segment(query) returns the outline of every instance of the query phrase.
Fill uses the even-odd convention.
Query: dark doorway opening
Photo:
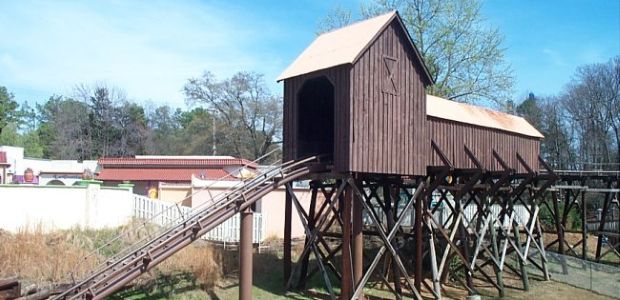
[[[302,87],[298,95],[297,124],[297,158],[300,158],[315,155],[326,154],[333,160],[334,146],[334,87],[330,81],[325,77],[311,79],[306,81]]]

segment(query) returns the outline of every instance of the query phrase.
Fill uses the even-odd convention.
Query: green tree
[[[499,107],[505,107],[505,102],[509,100],[514,82],[512,69],[504,57],[503,36],[498,29],[486,23],[481,13],[481,1],[477,0],[374,0],[362,5],[361,16],[367,18],[392,10],[398,10],[414,42],[421,54],[435,83],[428,91],[431,94],[463,102],[491,103]],[[319,31],[327,31],[353,21],[348,14],[339,8],[329,13],[320,24]]]
[[[89,99],[85,102],[89,104],[89,118],[90,124],[89,129],[93,144],[91,157],[96,157],[115,156],[121,154],[115,144],[120,137],[119,129],[116,125],[115,120],[115,104],[124,100],[122,92],[103,86],[96,85],[90,89],[82,85],[77,88],[81,99]]]
[[[75,159],[84,160],[94,158],[92,151],[93,144],[90,135],[89,108],[86,103],[69,98],[64,98],[61,96],[52,96],[46,103],[38,106],[39,116],[39,126],[37,130],[41,145],[44,145],[43,150],[44,157],[52,159]]]
[[[223,142],[224,143],[217,144],[218,141],[222,142],[224,137],[220,136],[216,136],[216,141],[213,137],[213,124],[215,116],[211,114],[205,109],[200,106],[189,111],[182,112],[179,119],[181,130],[181,136],[184,145],[183,154],[192,155],[199,155],[214,154],[214,143],[216,143],[216,151],[218,150],[222,153],[229,153],[228,144]]]
[[[20,136],[18,132],[18,127],[16,123],[8,123],[3,129],[0,133],[0,145],[13,146],[19,147],[20,145]]]
[[[16,121],[16,110],[18,105],[14,98],[13,94],[8,91],[6,87],[0,85],[0,134],[4,128],[10,123]]]
[[[42,158],[44,154],[43,149],[39,140],[39,137],[36,131],[31,131],[20,133],[17,123],[9,123],[0,134],[0,145],[4,145],[11,146],[20,147],[24,148],[24,155],[28,157],[38,158]]]
[[[184,147],[180,141],[180,131],[179,116],[181,113],[180,109],[174,110],[169,106],[165,105],[157,108],[148,115],[148,119],[149,131],[147,136],[145,152],[149,154],[164,155],[177,155],[182,152],[182,148]]]
[[[147,136],[147,121],[143,106],[125,101],[120,106],[116,108],[114,120],[118,129],[118,139],[114,142],[115,147],[113,152],[117,155],[122,156],[141,154],[145,151],[145,143]]]
[[[529,93],[528,97],[516,107],[516,113],[524,118],[537,129],[540,130],[542,129],[544,114],[541,105],[540,101],[533,93]]]
[[[28,101],[21,104],[19,109],[16,114],[18,119],[18,123],[21,130],[28,132],[35,131],[37,127],[37,116],[36,109],[28,104]]]

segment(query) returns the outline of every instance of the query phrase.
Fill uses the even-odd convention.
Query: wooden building
[[[540,141],[544,136],[523,118],[508,114],[491,110],[477,106],[451,101],[427,94],[427,124],[431,140],[435,142],[454,167],[461,168],[471,168],[475,166],[464,150],[466,146],[485,168],[493,171],[503,169],[493,155],[494,150],[509,167],[519,172],[525,172],[525,167],[517,160],[517,153],[534,170],[538,171],[538,160]],[[431,152],[427,165],[443,165],[436,151]]]
[[[426,166],[441,164],[436,153],[431,147],[431,139],[442,149],[455,167],[467,168],[472,166],[464,151],[465,145],[481,159],[486,168],[495,169],[499,166],[492,156],[493,150],[497,151],[512,168],[520,169],[516,152],[535,168],[541,134],[521,118],[443,99],[426,96],[426,89],[433,81],[397,12],[391,12],[320,35],[279,77],[278,81],[284,81],[284,160],[290,160],[318,154],[327,154],[332,157],[335,171],[379,174],[426,175]],[[435,107],[428,110],[429,103]]]
[[[286,160],[298,158],[313,154],[332,154],[336,171],[389,174],[425,175],[425,162],[428,149],[426,143],[420,143],[420,138],[426,139],[425,120],[425,87],[433,83],[397,12],[392,12],[321,35],[279,76],[278,80],[284,80],[284,156]]]

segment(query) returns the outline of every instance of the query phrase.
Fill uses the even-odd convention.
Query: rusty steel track
[[[134,279],[168,258],[229,218],[249,207],[268,193],[281,186],[313,173],[321,173],[329,170],[326,164],[321,164],[319,155],[285,163],[269,170],[259,176],[248,181],[242,186],[227,193],[218,196],[211,205],[194,213],[186,219],[161,233],[157,237],[129,248],[135,248],[129,253],[117,259],[109,260],[85,279],[77,283],[53,299],[101,299],[112,294]]]

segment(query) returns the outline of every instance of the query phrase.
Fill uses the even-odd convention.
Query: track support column
[[[239,249],[240,265],[239,288],[239,300],[252,300],[252,275],[253,261],[252,257],[253,253],[253,213],[251,207],[248,207],[240,213],[240,245]]]
[[[341,292],[340,299],[347,300],[351,298],[353,294],[353,277],[352,270],[351,247],[351,236],[352,230],[351,221],[352,200],[353,202],[352,188],[348,184],[344,192],[343,206],[341,211],[343,223],[342,254],[342,273]]]
[[[284,224],[284,230],[283,253],[283,278],[287,279],[290,277],[292,268],[292,259],[291,255],[292,249],[291,240],[292,232],[291,228],[292,222],[292,198],[290,194],[286,192],[285,199]]]
[[[363,207],[360,201],[363,201],[363,199],[352,199],[353,201],[352,208],[353,206],[353,214],[352,221],[353,225],[352,232],[353,236],[352,240],[353,260],[353,277],[355,288],[358,286],[361,281],[363,274],[363,255],[364,241],[362,229],[363,229]],[[361,186],[360,181],[356,181],[356,185]],[[353,197],[359,197],[359,195],[353,195]]]
[[[587,231],[587,211],[585,194],[585,190],[584,189],[581,193],[581,207],[582,229],[582,258],[583,260],[587,260],[587,250],[588,252],[587,243],[588,236]]]

